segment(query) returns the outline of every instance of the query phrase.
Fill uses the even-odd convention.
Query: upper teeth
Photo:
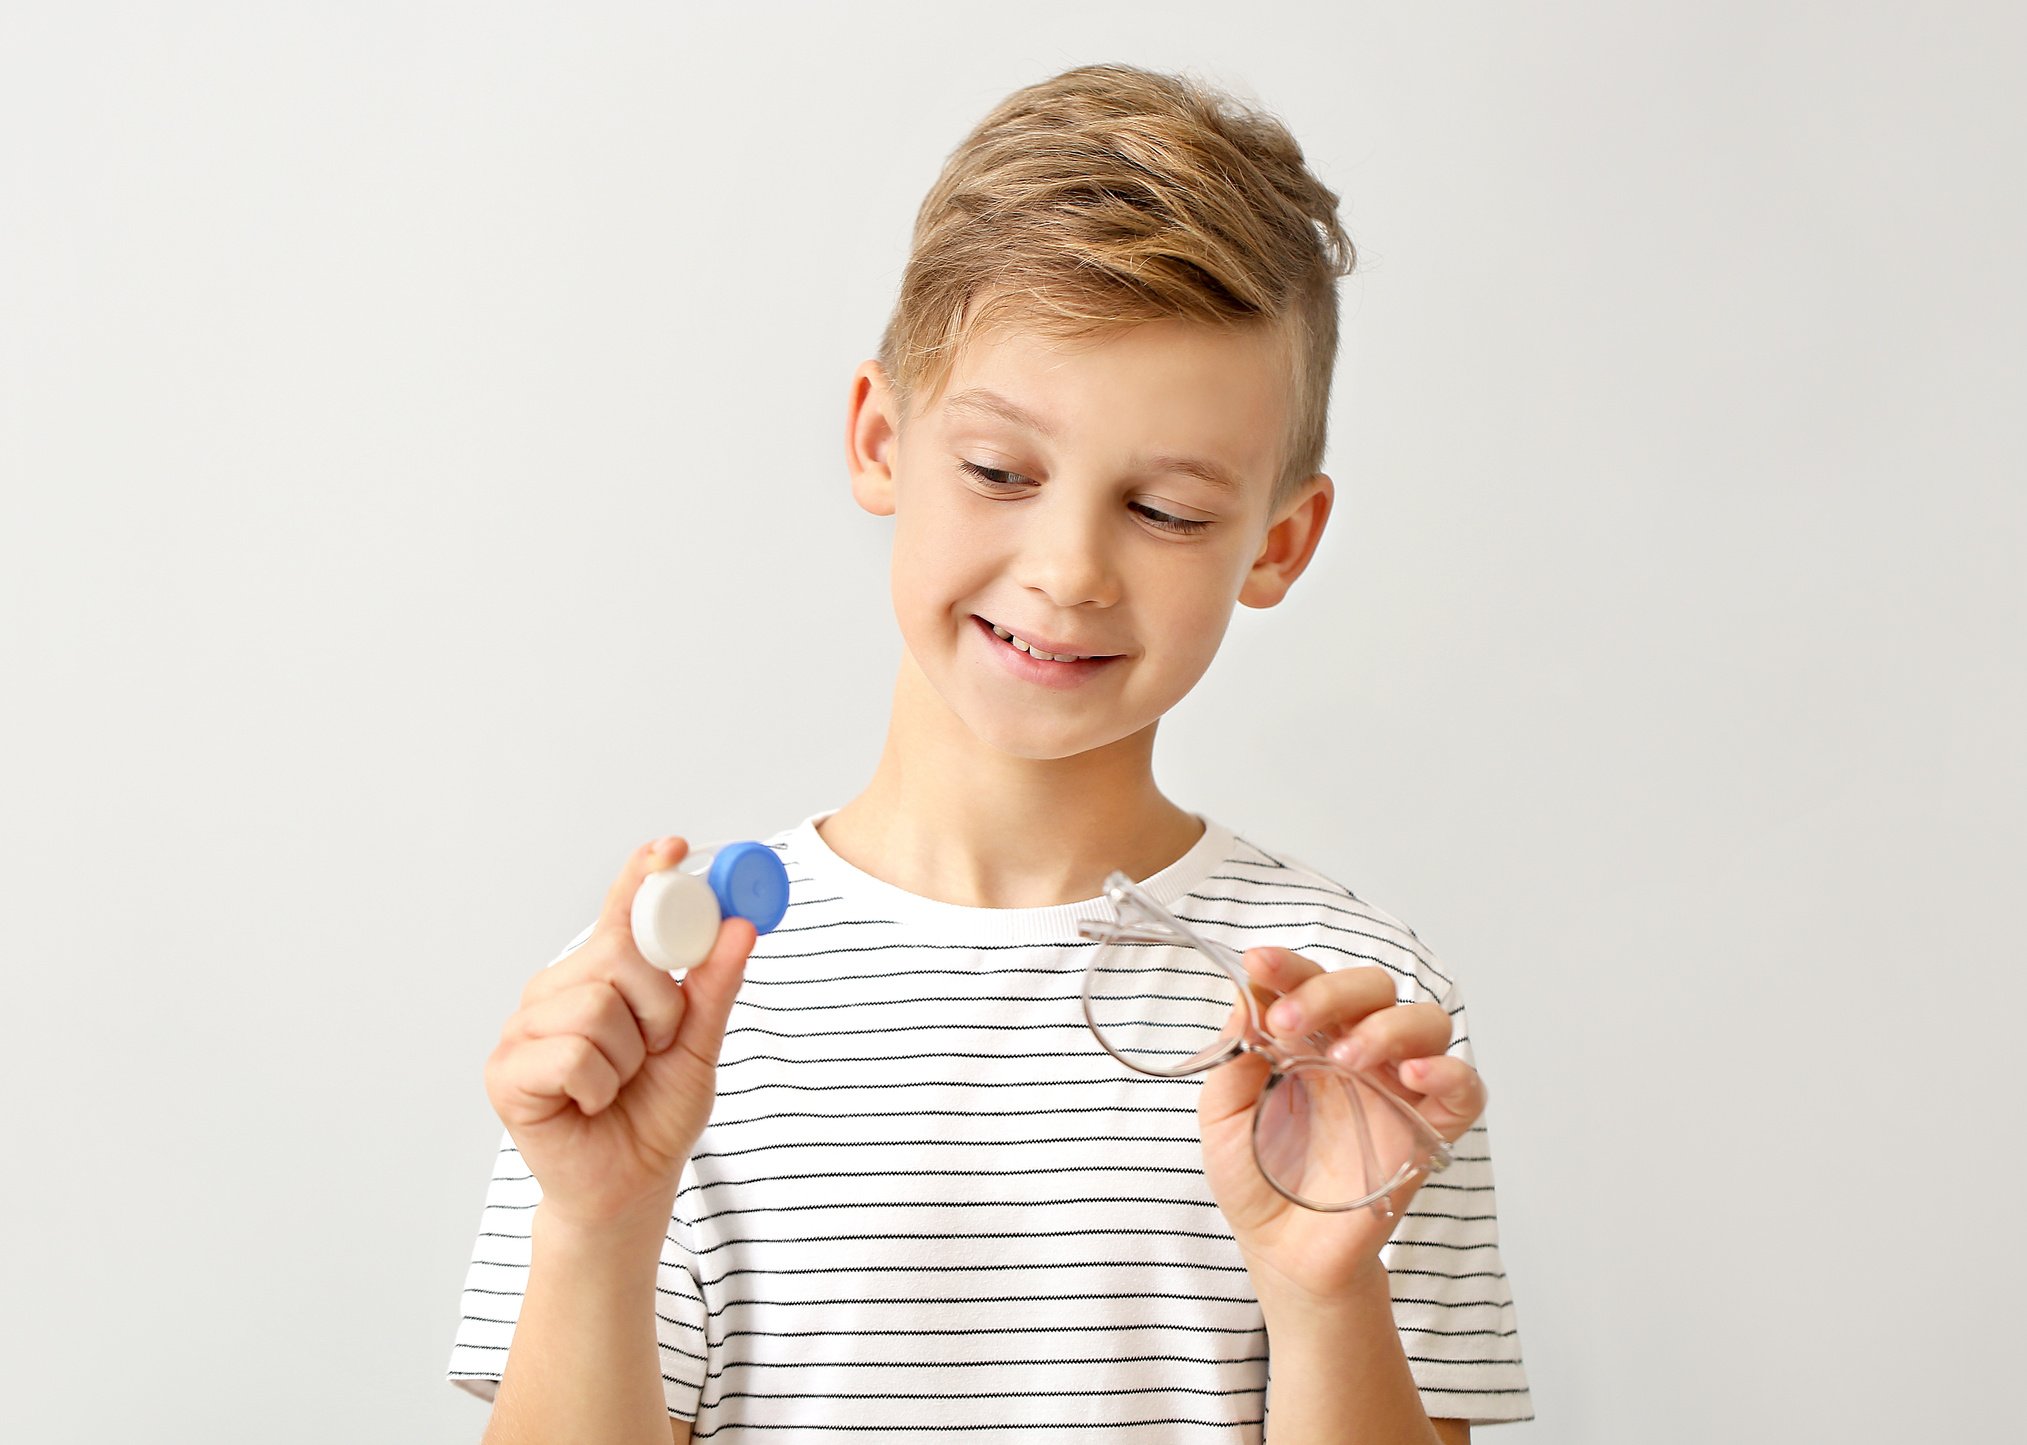
[[[1077,656],[1053,654],[1032,646],[996,624],[991,624],[992,629],[997,636],[1012,643],[1016,647],[1037,658],[1060,662],[1084,660]]]

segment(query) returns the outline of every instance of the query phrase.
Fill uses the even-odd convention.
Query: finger
[[[1288,993],[1308,980],[1326,972],[1322,967],[1292,950],[1271,946],[1259,946],[1245,951],[1244,962],[1256,985],[1265,987],[1276,993]]]
[[[1329,1057],[1348,1068],[1384,1068],[1405,1060],[1444,1053],[1452,1038],[1452,1021],[1442,1006],[1434,1003],[1416,1003],[1378,1009],[1362,1017],[1331,1047]]]
[[[722,921],[711,951],[702,962],[688,970],[680,986],[687,1004],[674,1042],[709,1066],[716,1067],[726,1024],[744,976],[745,964],[757,940],[757,930],[750,920],[735,915]]]
[[[1258,1102],[1270,1071],[1270,1065],[1258,1053],[1243,1053],[1205,1074],[1198,1098],[1199,1125],[1207,1129],[1220,1125],[1233,1116],[1250,1111]]]
[[[508,1023],[504,1036],[534,1039],[562,1036],[581,1036],[597,1047],[611,1065],[622,1085],[637,1072],[648,1050],[635,1015],[620,992],[607,981],[591,980],[567,989],[517,1013]]]
[[[1270,1008],[1279,997],[1322,971],[1319,966],[1291,950],[1263,945],[1246,951],[1241,957],[1251,985],[1250,992],[1255,1005],[1254,1015],[1263,1020]],[[1243,998],[1228,1023],[1228,1028],[1243,1024]]]
[[[651,873],[676,864],[688,853],[687,841],[673,834],[642,845],[631,854],[609,891],[588,940],[536,974],[526,983],[520,1002],[523,1008],[588,979],[610,980],[622,987],[644,1010],[643,1017],[667,1028],[659,1046],[664,1047],[673,1034],[673,1021],[665,1018],[671,1006],[669,997],[651,985],[637,982],[641,978],[635,965],[647,965],[634,942],[631,923],[632,904],[642,881]]]
[[[508,1129],[546,1122],[573,1104],[588,1116],[606,1109],[617,1096],[622,1082],[600,1049],[581,1035],[558,1035],[539,1038],[519,1038],[501,1043],[487,1063],[486,1084],[490,1101]]]
[[[1255,1108],[1271,1068],[1256,1052],[1241,1053],[1206,1074],[1198,1098],[1199,1125],[1208,1130]],[[1282,991],[1321,971],[1320,967],[1290,950],[1269,946],[1261,946],[1245,951],[1241,959],[1248,973],[1257,1014],[1263,1016]],[[1252,1023],[1244,994],[1236,999],[1223,1027],[1226,1033],[1244,1036]]]
[[[1397,1000],[1392,976],[1382,967],[1366,965],[1319,973],[1298,985],[1271,1006],[1267,1020],[1268,1029],[1279,1038],[1295,1038],[1309,1033],[1345,1031],[1373,1012],[1391,1007]]]
[[[673,835],[650,841],[633,851],[607,894],[597,926],[600,931],[617,931],[631,938],[631,910],[640,882],[650,873],[677,863],[689,852],[687,842],[679,836]]]
[[[1445,1138],[1455,1143],[1476,1122],[1486,1107],[1489,1091],[1476,1069],[1463,1059],[1451,1056],[1439,1055],[1412,1059],[1395,1067],[1403,1086],[1423,1096],[1414,1104],[1417,1111]]]
[[[649,1053],[661,1052],[673,1041],[685,1008],[685,997],[675,977],[642,958],[629,940],[610,934],[601,936],[555,966],[545,969],[528,983],[522,997],[522,1009],[587,983],[605,983],[619,992],[633,1015]]]
[[[622,996],[633,1015],[648,1052],[657,1054],[668,1048],[676,1039],[689,1002],[682,984],[670,973],[629,952],[633,955],[619,960],[607,980]]]
[[[596,932],[586,943],[531,977],[524,988],[519,1005],[524,1009],[550,997],[589,982],[606,982],[620,991],[639,1020],[651,1051],[658,1051],[672,1040],[682,1009],[682,994],[675,978],[642,958],[628,930]]]

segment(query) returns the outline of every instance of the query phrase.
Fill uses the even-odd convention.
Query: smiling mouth
[[[1064,664],[1106,661],[1116,654],[1086,654],[1082,655],[1054,653],[1030,643],[1000,625],[980,616],[974,615],[998,639],[1038,660]]]

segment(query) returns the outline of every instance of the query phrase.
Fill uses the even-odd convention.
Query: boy
[[[1260,1440],[1466,1441],[1470,1422],[1531,1418],[1496,1237],[1492,1185],[1460,990],[1408,928],[1323,875],[1168,801],[1151,777],[1155,726],[1207,669],[1235,604],[1274,606],[1310,562],[1334,498],[1320,465],[1336,330],[1336,280],[1354,260],[1335,205],[1280,124],[1183,80],[1122,66],[1088,66],[1014,93],[955,152],[922,206],[900,298],[879,353],[853,375],[846,443],[855,499],[895,523],[891,594],[906,646],[882,759],[859,797],[768,837],[791,874],[790,912],[764,940],[735,919],[680,983],[634,951],[626,919],[639,880],[685,855],[683,839],[660,839],[629,858],[596,921],[531,982],[487,1066],[488,1093],[510,1132],[489,1193],[449,1374],[496,1398],[487,1442],[952,1438]],[[1129,1072],[1094,1043],[1078,1005],[1104,878],[1117,868],[1202,931],[1244,950],[1278,1038],[1320,1033],[1344,1062],[1388,1070],[1457,1152],[1451,1169],[1393,1200],[1400,1219],[1300,1208],[1264,1184],[1250,1132],[1267,1065],[1248,1053],[1201,1075],[1162,1080]]]

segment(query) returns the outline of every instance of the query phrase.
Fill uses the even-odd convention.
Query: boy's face
[[[1092,341],[1065,343],[1017,330],[973,341],[938,396],[897,430],[896,402],[877,363],[865,362],[854,379],[849,437],[855,496],[871,512],[895,515],[891,590],[910,657],[950,712],[989,747],[1041,760],[1082,754],[1147,730],[1194,686],[1214,657],[1236,602],[1272,607],[1308,563],[1332,503],[1331,479],[1318,473],[1270,518],[1266,509],[1279,466],[1291,398],[1280,335],[1260,326],[1233,329],[1163,318]],[[1056,663],[1019,651],[996,628],[1041,648],[1095,660]]]

